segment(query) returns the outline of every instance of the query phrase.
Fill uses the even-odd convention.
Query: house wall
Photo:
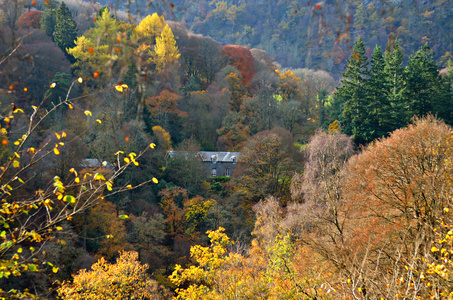
[[[208,177],[221,176],[231,176],[233,172],[237,165],[236,163],[230,162],[223,162],[219,161],[215,163],[205,161],[203,163],[206,168]],[[214,173],[213,169],[215,169],[215,175],[213,175]]]

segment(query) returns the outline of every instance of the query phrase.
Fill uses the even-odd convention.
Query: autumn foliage
[[[234,45],[227,45],[223,47],[223,49],[227,56],[230,64],[234,66],[241,73],[242,77],[241,79],[244,86],[248,85],[253,76],[255,75],[256,69],[254,62],[254,59],[249,49],[246,47]]]
[[[157,285],[154,281],[150,280],[146,273],[148,266],[139,264],[137,252],[128,252],[122,251],[115,264],[110,264],[103,258],[91,266],[91,271],[82,270],[77,274],[73,276],[73,282],[66,282],[58,290],[59,295],[65,299],[79,300],[86,299],[160,299],[157,295]]]
[[[41,16],[43,12],[42,11],[32,10],[28,10],[28,11],[21,15],[17,21],[17,25],[18,29],[38,29],[40,28],[40,24]]]

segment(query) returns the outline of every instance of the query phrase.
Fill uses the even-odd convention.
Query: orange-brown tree
[[[424,261],[429,261],[438,256],[432,249],[438,239],[433,231],[442,232],[443,236],[449,231],[443,224],[451,224],[450,213],[453,195],[451,155],[451,134],[452,128],[431,116],[421,119],[416,119],[414,124],[396,131],[388,138],[378,141],[371,145],[362,153],[350,159],[345,170],[345,177],[342,185],[343,193],[343,206],[338,216],[343,225],[342,242],[332,246],[330,254],[343,276],[350,278],[350,288],[346,293],[357,294],[359,298],[372,297],[394,298],[397,294],[404,298],[419,299],[430,299],[423,278],[427,271],[427,267]],[[440,289],[447,288],[441,285]],[[432,299],[441,299],[437,296]]]

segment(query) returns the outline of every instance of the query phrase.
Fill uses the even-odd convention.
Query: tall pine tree
[[[40,24],[41,30],[45,31],[47,35],[53,38],[54,30],[55,32],[56,20],[56,6],[57,8],[55,1],[52,0],[44,4],[44,10],[41,16]]]
[[[67,49],[71,48],[75,46],[75,41],[77,37],[77,26],[73,18],[71,13],[65,3],[61,2],[60,6],[56,12],[56,24],[55,28],[54,37],[55,42],[58,46],[64,53],[68,55]],[[74,61],[74,57],[70,56],[70,59]]]
[[[351,56],[347,61],[347,69],[345,73],[343,73],[342,86],[338,88],[335,94],[336,101],[343,103],[342,120],[341,128],[344,133],[354,136],[355,141],[360,144],[367,143],[369,134],[368,133],[369,129],[367,124],[368,116],[368,110],[366,88],[366,81],[369,75],[367,58],[365,55],[365,46],[360,36],[355,42]]]
[[[443,103],[443,93],[445,90],[436,64],[434,60],[433,54],[427,43],[421,47],[410,59],[404,73],[405,83],[405,89],[403,95],[404,99],[408,106],[411,117],[414,116],[423,117],[430,113],[437,113],[436,109],[441,109],[437,103]]]
[[[391,124],[392,123],[391,116],[391,106],[385,92],[386,84],[386,79],[384,70],[385,68],[385,63],[381,48],[377,46],[373,52],[371,60],[370,73],[369,71],[370,76],[367,82],[367,95],[368,99],[367,104],[368,116],[367,125],[368,129],[365,133],[365,140],[369,142],[377,138],[384,136],[393,131]]]
[[[400,46],[396,41],[392,44],[389,40],[385,54],[385,67],[384,69],[386,81],[386,87],[384,90],[391,107],[390,109],[391,117],[391,127],[390,132],[398,128],[405,127],[410,120],[410,117],[408,111],[408,104],[403,100],[404,82],[403,76],[404,70],[403,66],[404,56]]]

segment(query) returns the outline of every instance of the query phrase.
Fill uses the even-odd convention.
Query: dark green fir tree
[[[334,96],[336,100],[342,103],[342,122],[341,126],[343,133],[354,136],[355,142],[362,145],[368,141],[368,112],[366,84],[369,75],[367,58],[365,54],[365,46],[360,36],[355,42],[351,56],[347,61],[347,70],[343,73],[342,86],[338,88]]]
[[[436,114],[443,109],[441,104],[444,103],[445,91],[444,82],[441,78],[431,50],[426,42],[410,59],[404,73],[405,87],[403,97],[409,108],[409,112],[411,116],[423,117],[430,113]]]
[[[386,86],[384,90],[387,98],[390,104],[391,122],[391,127],[390,131],[406,126],[410,120],[409,107],[403,98],[403,94],[405,86],[403,77],[404,69],[403,67],[404,55],[398,43],[389,41],[386,48],[385,57],[385,67],[384,69],[386,81]]]
[[[43,30],[49,36],[53,38],[54,30],[55,32],[56,20],[56,13],[57,7],[56,2],[52,0],[44,4],[44,10],[41,16],[40,25],[41,30]]]
[[[377,46],[373,52],[371,62],[369,77],[367,81],[367,102],[368,106],[367,108],[368,112],[367,129],[364,133],[364,139],[368,142],[386,135],[392,131],[391,106],[385,92],[386,84],[386,78],[384,70],[385,68],[385,63],[381,48]]]
[[[73,48],[75,45],[75,41],[77,37],[77,26],[73,18],[71,13],[65,3],[61,1],[60,7],[56,11],[56,24],[55,28],[54,37],[55,42],[58,46],[65,54],[69,56],[66,49]],[[71,55],[69,58],[73,61],[74,59]]]

